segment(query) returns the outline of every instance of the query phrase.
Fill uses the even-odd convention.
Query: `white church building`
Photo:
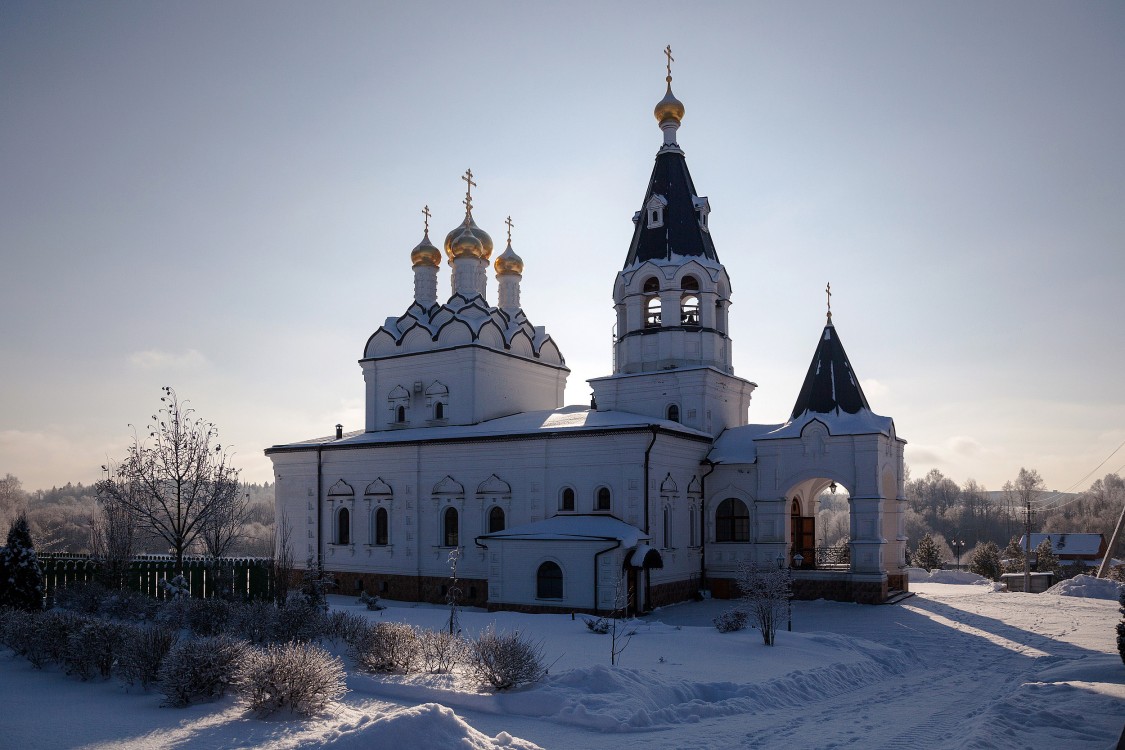
[[[879,603],[907,587],[903,447],[892,420],[872,413],[829,314],[791,414],[780,424],[748,424],[748,410],[755,384],[733,373],[730,323],[731,285],[708,228],[709,200],[697,193],[676,136],[685,108],[672,94],[669,74],[667,93],[654,109],[663,137],[624,262],[612,286],[616,323],[612,373],[593,379],[591,406],[562,405],[568,370],[558,344],[524,314],[520,297],[523,263],[510,244],[495,259],[493,240],[472,218],[472,172],[467,173],[466,217],[437,248],[426,234],[411,254],[415,295],[404,313],[390,318],[368,338],[359,361],[366,389],[364,430],[273,446],[266,451],[275,468],[277,518],[288,521],[294,559],[319,558],[336,577],[340,593],[368,592],[392,599],[443,602],[450,579],[450,553],[456,550],[463,604],[529,611],[640,611],[702,595],[733,596],[740,563],[792,566],[795,596]],[[846,488],[850,510],[849,554],[830,557],[818,545],[815,520],[821,492]],[[451,294],[441,302],[438,290],[443,262],[450,268]],[[490,267],[496,276],[496,304],[487,299]]]

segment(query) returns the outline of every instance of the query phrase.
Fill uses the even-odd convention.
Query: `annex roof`
[[[833,324],[830,318],[822,334],[791,415],[794,420],[809,412],[821,414],[855,414],[861,410],[871,410]]]
[[[1045,539],[1050,541],[1053,550],[1057,556],[1084,555],[1102,555],[1105,550],[1105,539],[1101,533],[1031,533],[1030,539],[1032,551],[1038,547]],[[1021,550],[1024,546],[1024,540],[1021,536],[1020,543]]]
[[[367,432],[359,431],[347,433],[339,440],[333,435],[273,446],[266,451],[307,448],[326,446],[341,447],[409,442],[443,441],[518,436],[536,436],[588,432],[657,428],[695,438],[710,440],[710,435],[675,422],[622,411],[597,411],[585,406],[572,405],[553,410],[523,412],[470,425],[435,426]]]
[[[641,530],[617,518],[606,515],[575,515],[567,514],[554,516],[546,519],[479,536],[477,540],[498,541],[521,540],[550,541],[619,541],[624,548],[633,547],[650,538]]]

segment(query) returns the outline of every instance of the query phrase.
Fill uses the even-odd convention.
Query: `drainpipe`
[[[317,448],[317,481],[316,514],[317,521],[316,528],[316,537],[317,563],[322,559],[322,471],[322,449],[319,445]]]
[[[707,518],[706,509],[706,491],[705,486],[706,478],[717,469],[717,464],[705,458],[701,463],[706,464],[710,467],[708,471],[700,477],[700,497],[701,505],[699,510],[700,516],[700,524],[699,528],[701,545],[700,576],[701,590],[707,590],[706,555],[705,557],[706,545],[706,522]]]
[[[651,535],[650,528],[650,455],[657,439],[659,426],[651,424],[652,438],[645,452],[644,463],[644,531],[646,535]],[[650,574],[648,568],[644,568],[645,608],[646,612],[651,610],[650,587]]]

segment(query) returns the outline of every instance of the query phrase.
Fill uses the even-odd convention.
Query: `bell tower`
[[[613,376],[590,380],[598,409],[618,409],[674,421],[716,435],[726,428],[745,424],[753,383],[734,376],[728,322],[731,288],[727,272],[719,261],[709,226],[710,201],[697,192],[676,137],[686,109],[671,91],[671,50],[667,47],[668,68],[666,93],[653,110],[663,137],[641,207],[633,216],[634,230],[624,267],[616,276],[613,295],[616,314]]]

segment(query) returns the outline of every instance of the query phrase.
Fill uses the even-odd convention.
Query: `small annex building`
[[[709,229],[710,200],[697,192],[677,137],[685,107],[672,93],[669,73],[667,91],[653,112],[663,136],[611,296],[616,318],[612,373],[591,380],[591,406],[563,406],[568,369],[558,343],[526,314],[519,290],[525,267],[510,241],[496,258],[492,237],[473,220],[473,174],[466,172],[465,219],[436,247],[429,238],[428,216],[422,241],[410,252],[415,291],[404,313],[387,319],[366,341],[359,362],[365,393],[365,429],[272,446],[266,450],[275,471],[277,518],[288,521],[295,560],[319,559],[335,576],[342,593],[370,592],[392,599],[442,602],[449,584],[451,552],[457,559],[458,584],[464,604],[531,611],[640,611],[700,595],[731,596],[741,564],[792,565],[796,596],[876,603],[907,587],[903,447],[892,420],[872,412],[830,314],[823,329],[809,335],[813,358],[803,384],[794,383],[795,408],[779,422],[752,425],[747,414],[756,384],[733,373],[730,282]],[[819,493],[839,487],[847,492],[851,518],[848,560],[830,559],[818,547],[815,523]],[[449,294],[437,293],[442,266],[448,267]],[[489,301],[488,270],[495,276],[495,304]]]

